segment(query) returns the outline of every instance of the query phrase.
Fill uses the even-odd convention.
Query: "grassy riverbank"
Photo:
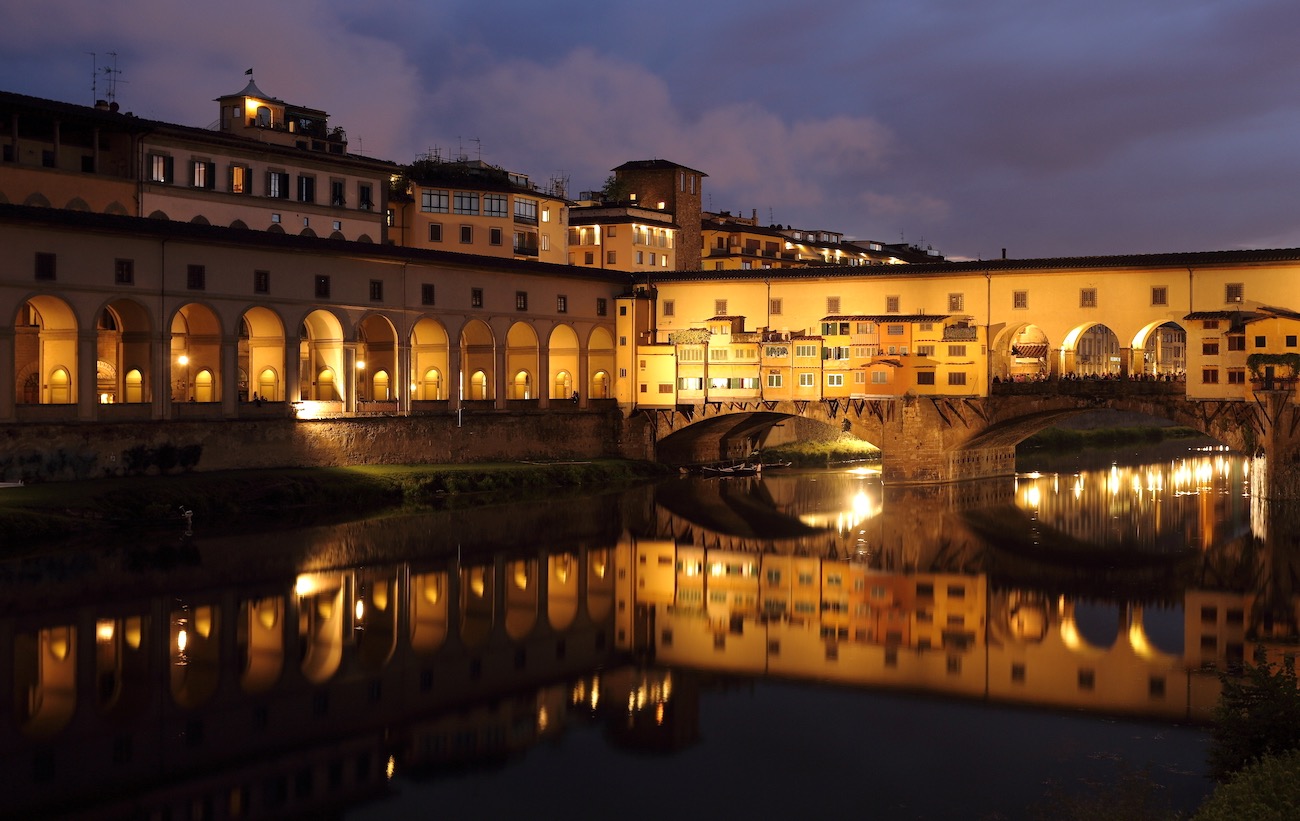
[[[1084,429],[1071,429],[1052,427],[1031,436],[1018,445],[1018,451],[1047,450],[1070,450],[1088,448],[1100,448],[1159,442],[1174,439],[1187,439],[1203,437],[1202,433],[1190,428],[1180,427],[1127,427]]]
[[[8,553],[26,544],[184,524],[183,511],[191,511],[194,521],[242,526],[355,518],[394,508],[447,506],[476,500],[491,501],[505,493],[514,498],[579,488],[608,488],[664,474],[665,468],[654,463],[612,459],[580,462],[373,466],[191,473],[29,485],[0,489],[0,540]]]

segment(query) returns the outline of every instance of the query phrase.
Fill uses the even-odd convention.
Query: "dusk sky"
[[[249,67],[264,93],[324,111],[349,134],[351,150],[403,164],[432,149],[446,157],[462,153],[545,181],[567,176],[570,194],[600,187],[612,168],[628,160],[662,158],[706,172],[704,208],[758,216],[762,222],[841,231],[848,237],[931,246],[949,258],[1040,257],[1300,246],[1300,5],[1293,0],[985,0],[733,0],[616,4],[417,0],[183,3],[140,0],[95,4],[74,0],[0,0],[0,90],[91,105],[94,51],[102,68],[116,55],[118,104],[140,116],[204,128],[216,123],[215,97],[241,90]]]

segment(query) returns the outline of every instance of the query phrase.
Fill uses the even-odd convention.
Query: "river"
[[[1112,456],[1110,464],[1024,465],[1016,479],[936,487],[884,488],[871,470],[769,471],[764,477],[678,478],[634,490],[252,534],[205,536],[203,523],[126,546],[0,564],[0,694],[10,706],[0,721],[0,817],[147,818],[419,817],[640,818],[838,814],[875,818],[1048,819],[1064,803],[1136,781],[1168,808],[1189,812],[1208,794],[1206,729],[1222,670],[1261,648],[1275,652],[1296,633],[1289,525],[1247,495],[1247,461],[1219,450],[1182,443],[1167,452]]]

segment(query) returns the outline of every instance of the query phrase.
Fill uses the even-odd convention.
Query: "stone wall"
[[[484,461],[567,460],[611,457],[646,458],[644,426],[623,418],[616,409],[598,412],[571,413],[517,412],[464,413],[459,426],[455,415],[337,419],[302,421],[283,419],[63,424],[20,424],[0,426],[0,481],[56,481],[118,475],[257,468],[342,466],[363,464],[464,463]]]

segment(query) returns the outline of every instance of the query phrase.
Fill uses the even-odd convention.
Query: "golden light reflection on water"
[[[1233,518],[1233,513],[1248,507],[1248,460],[1215,448],[1159,464],[1131,467],[1112,465],[1109,469],[1067,474],[1026,473],[1016,476],[1015,502],[1032,519],[1051,526],[1076,538],[1099,544],[1160,550],[1209,547]]]

